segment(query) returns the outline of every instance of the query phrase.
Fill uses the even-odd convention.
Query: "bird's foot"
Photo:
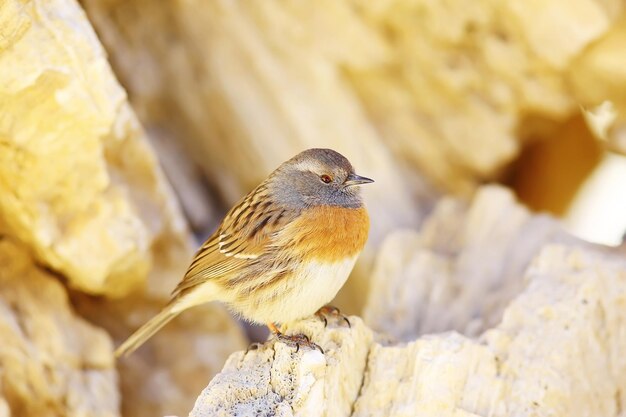
[[[318,349],[323,355],[324,353],[323,349],[315,343],[311,341],[309,337],[303,334],[287,335],[279,332],[274,334],[276,340],[286,344],[291,347],[295,347],[297,352],[299,351],[301,346],[306,347],[310,349]]]
[[[302,345],[311,349],[318,349],[323,355],[325,351],[318,345],[310,341],[309,337],[303,334],[290,335],[286,335],[282,333],[274,323],[266,323],[270,331],[274,336],[276,341],[280,341],[292,347],[296,348],[297,353]]]
[[[339,309],[331,305],[327,305],[320,308],[315,314],[319,318],[324,322],[324,327],[327,327],[328,323],[328,318],[331,317],[336,319],[340,319],[341,321],[346,323],[349,328],[351,328],[351,324],[349,320],[346,316],[341,313]]]

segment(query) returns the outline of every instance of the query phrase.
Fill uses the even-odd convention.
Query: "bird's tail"
[[[171,304],[164,308],[161,312],[147,322],[136,331],[123,343],[119,346],[115,352],[116,357],[128,356],[138,348],[171,320],[179,314],[180,310],[175,310],[173,305]]]

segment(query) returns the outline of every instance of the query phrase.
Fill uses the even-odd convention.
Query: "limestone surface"
[[[626,390],[626,321],[622,312],[626,297],[626,260],[622,257],[570,246],[545,246],[526,270],[523,287],[506,309],[500,322],[474,339],[452,331],[429,335],[407,343],[393,344],[374,336],[357,317],[351,317],[352,328],[324,328],[318,320],[302,322],[286,331],[305,333],[324,348],[325,356],[315,349],[297,352],[292,348],[278,342],[258,350],[233,354],[222,371],[202,393],[190,415],[194,417],[211,415],[268,416],[496,416],[620,416]]]
[[[317,318],[287,326],[284,332],[305,334],[324,349],[324,356],[316,350],[296,350],[281,343],[268,343],[261,349],[233,354],[224,368],[200,395],[190,416],[221,415],[262,416],[503,416],[620,416],[626,382],[626,359],[621,353],[626,347],[626,322],[620,313],[626,300],[626,259],[620,251],[585,243],[568,235],[557,221],[547,216],[532,215],[516,201],[511,192],[499,186],[482,187],[470,204],[446,197],[437,205],[419,232],[406,230],[390,236],[383,244],[376,263],[371,293],[365,311],[366,326],[358,317],[350,317],[352,329],[333,321],[327,329]]]
[[[313,10],[308,3],[211,1],[157,2],[149,0],[82,0],[83,5],[111,57],[111,61],[145,127],[162,133],[161,139],[184,145],[191,158],[180,163],[180,172],[194,163],[228,206],[252,188],[281,162],[307,147],[332,147],[349,157],[359,171],[377,181],[363,192],[373,219],[369,243],[339,298],[341,306],[357,313],[362,309],[373,258],[386,235],[395,229],[416,227],[424,218],[438,193],[443,190],[468,196],[485,180],[497,178],[517,155],[528,138],[543,134],[544,125],[557,124],[579,112],[580,95],[570,87],[568,75],[581,52],[620,25],[617,17],[624,8],[623,2],[598,0],[519,1],[476,1],[469,7],[461,0],[444,2],[416,0],[378,2],[319,0]],[[193,198],[183,198],[192,213],[195,207]]]
[[[433,2],[418,0],[375,2],[321,0],[313,11],[307,3],[191,1],[162,4],[146,0],[83,0],[85,7],[110,54],[113,63],[145,125],[167,128],[173,140],[184,141],[211,182],[231,202],[283,160],[307,146],[332,146],[352,157],[357,167],[367,167],[371,176],[387,186],[369,193],[373,208],[388,202],[379,213],[381,231],[406,223],[421,209],[403,195],[416,193],[405,186],[421,182],[406,171],[419,172],[444,189],[460,192],[471,190],[481,180],[492,177],[518,153],[531,119],[558,120],[578,112],[580,96],[570,89],[567,78],[575,59],[591,44],[619,26],[623,3],[615,0],[502,1],[480,0],[468,8],[463,1]],[[590,81],[608,84],[605,78]]]
[[[400,347],[373,346],[370,352],[365,382],[354,409],[354,416],[463,416],[478,415],[501,416],[552,416],[556,415],[579,416],[621,416],[626,379],[623,375],[626,359],[622,353],[626,343],[626,322],[621,311],[626,300],[626,263],[623,258],[610,259],[593,253],[561,246],[550,246],[543,250],[525,274],[526,288],[505,310],[502,321],[477,339],[470,339],[455,333],[427,336]]]
[[[0,416],[77,417],[120,417],[120,397],[117,386],[118,377],[113,356],[113,344],[106,332],[95,327],[76,315],[69,303],[65,289],[55,276],[34,265],[28,249],[5,237],[0,240],[0,335]]]
[[[81,7],[73,0],[32,1],[0,0],[0,233],[20,241],[34,257],[28,262],[53,270],[59,282],[31,278],[30,273],[17,274],[0,261],[0,273],[12,277],[11,284],[0,286],[0,320],[9,334],[0,333],[0,415],[35,416],[60,416],[123,415],[133,417],[173,414],[186,410],[208,378],[217,372],[230,352],[245,347],[242,331],[221,307],[200,308],[175,321],[139,353],[119,364],[119,378],[114,370],[109,333],[117,345],[165,304],[192,257],[190,237],[178,204],[123,90],[113,74],[104,51]],[[59,283],[67,284],[77,312],[102,329],[98,331],[78,320],[68,311],[65,291]],[[199,213],[204,221],[213,221],[211,213]],[[20,323],[33,324],[35,330],[20,328]],[[1,307],[6,296],[12,304]],[[19,298],[24,297],[24,309],[20,309]]]
[[[361,387],[373,334],[358,317],[350,317],[351,328],[343,320],[331,321],[326,328],[321,320],[315,318],[293,324],[282,329],[289,333],[304,334],[320,346],[325,354],[314,348],[302,347],[297,350],[281,342],[264,344],[258,349],[234,353],[227,361],[222,372],[218,374],[198,398],[190,417],[225,416],[327,416],[348,416]]]
[[[206,385],[206,381],[218,373],[231,353],[245,348],[248,344],[242,330],[232,319],[222,306],[216,304],[193,308],[178,317],[159,332],[131,356],[117,360],[119,375],[119,391],[122,397],[121,411],[124,417],[145,417],[179,415],[186,413],[198,394]],[[90,298],[74,293],[73,301],[77,309],[83,316],[107,330],[118,347],[132,332],[151,318],[164,306],[165,301],[147,298],[139,293],[116,301]]]
[[[475,337],[500,320],[503,310],[524,285],[523,276],[524,271],[543,246],[550,243],[585,244],[567,233],[557,220],[546,215],[533,215],[517,201],[510,190],[494,185],[480,188],[469,204],[453,197],[442,198],[419,231],[404,230],[393,233],[385,240],[377,256],[371,279],[371,288],[363,315],[365,322],[375,330],[400,340],[409,341],[422,334],[452,330]]]
[[[121,296],[144,283],[149,271],[159,271],[151,282],[153,291],[163,291],[163,277],[179,276],[190,251],[189,240],[184,220],[124,92],[112,72],[103,49],[80,6],[73,0],[30,1],[8,0],[0,4],[0,141],[0,214],[10,235],[18,238],[32,249],[37,259],[65,276],[71,286],[90,293]]]
[[[142,121],[147,127],[169,127],[170,140],[184,143],[193,159],[229,205],[254,187],[281,163],[304,149],[314,147],[330,147],[346,155],[361,173],[387,186],[364,191],[368,205],[378,219],[371,228],[371,241],[378,241],[392,227],[416,225],[424,210],[411,199],[416,194],[427,194],[422,181],[416,177],[412,187],[366,113],[343,73],[337,53],[344,49],[356,62],[373,63],[386,53],[386,47],[377,34],[351,13],[349,3],[324,1],[317,4],[320,28],[310,17],[309,7],[283,5],[272,2],[250,3],[231,3],[226,1],[162,3],[142,0],[84,0],[84,6],[109,53],[115,70],[126,87]],[[326,33],[330,38],[315,39],[311,33]],[[334,52],[325,51],[331,43],[338,49]],[[168,29],[155,33],[154,26]],[[335,25],[336,33],[327,32]]]
[[[626,154],[626,76],[621,69],[626,63],[626,50],[622,47],[626,39],[626,18],[622,17],[614,27],[576,58],[568,74],[568,78],[581,105],[591,109],[609,105],[614,114],[611,121],[604,127],[604,135],[600,135],[600,138],[608,141],[608,146],[615,151]]]

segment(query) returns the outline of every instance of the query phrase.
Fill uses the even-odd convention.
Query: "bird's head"
[[[357,175],[351,164],[344,156],[333,150],[314,148],[302,152],[281,165],[272,176],[272,182],[276,185],[273,189],[275,197],[284,204],[299,207],[308,207],[322,205],[340,206],[351,208],[361,207],[363,203],[359,191],[359,185],[374,182],[371,179]]]

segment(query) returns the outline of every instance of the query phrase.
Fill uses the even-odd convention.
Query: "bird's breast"
[[[285,244],[292,247],[302,256],[302,260],[319,262],[327,264],[340,263],[345,260],[354,258],[360,253],[366,243],[369,230],[369,217],[365,208],[348,208],[333,206],[319,206],[304,210],[296,221],[292,222],[285,236],[290,242]]]
[[[287,323],[310,316],[333,299],[348,277],[356,260],[356,256],[339,261],[333,262],[324,262],[313,260],[303,261],[287,274],[278,279],[268,280],[265,285],[256,288],[245,296],[240,297],[231,304],[231,308],[253,322],[262,323]]]

